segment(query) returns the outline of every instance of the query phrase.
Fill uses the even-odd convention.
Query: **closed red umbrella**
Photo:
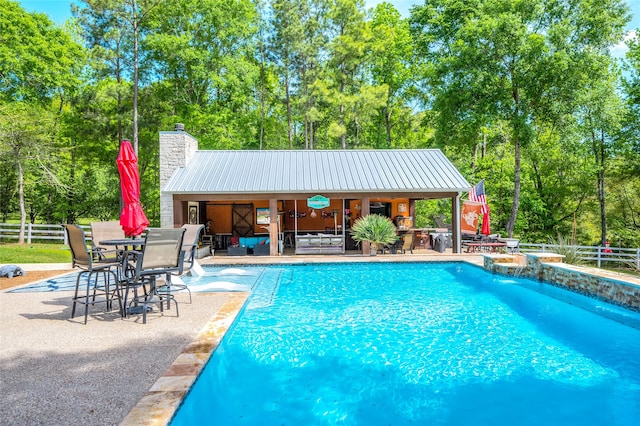
[[[489,207],[487,203],[486,208],[486,212],[483,216],[481,233],[484,235],[488,235],[491,233],[490,230],[490,226]]]
[[[122,197],[124,205],[120,215],[120,224],[126,236],[137,236],[143,233],[148,226],[149,222],[144,212],[140,203],[140,189],[138,163],[137,157],[129,140],[124,140],[121,142],[119,154],[117,158],[117,164],[120,176]]]

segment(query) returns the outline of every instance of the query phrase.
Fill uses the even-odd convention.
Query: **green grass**
[[[68,245],[58,244],[34,243],[30,244],[2,243],[0,246],[0,264],[38,263],[71,263],[71,254]]]

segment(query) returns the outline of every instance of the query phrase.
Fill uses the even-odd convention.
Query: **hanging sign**
[[[320,195],[317,195],[307,199],[307,205],[309,208],[316,209],[321,209],[329,206],[330,204],[330,199],[327,198]]]

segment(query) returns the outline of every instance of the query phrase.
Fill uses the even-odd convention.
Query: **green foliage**
[[[159,131],[171,130],[178,121],[199,140],[200,149],[242,149],[441,148],[472,185],[485,178],[493,232],[515,234],[524,241],[544,241],[551,235],[575,233],[577,243],[598,244],[605,229],[607,238],[628,246],[640,246],[640,41],[631,39],[623,79],[609,55],[609,48],[620,41],[628,16],[624,0],[553,2],[538,0],[435,0],[416,5],[405,20],[389,1],[367,11],[363,0],[203,0],[137,0],[140,77],[138,112],[138,149],[143,205],[152,224],[159,224]],[[115,160],[121,138],[133,138],[133,25],[129,0],[83,0],[73,15],[78,19],[66,27],[57,27],[43,15],[26,13],[16,1],[0,0],[0,111],[24,109],[17,120],[0,117],[3,132],[21,122],[30,137],[21,149],[24,189],[19,191],[20,173],[6,137],[0,139],[0,216],[16,218],[22,204],[28,221],[65,222],[88,216],[105,219],[118,217],[119,185]],[[416,201],[416,226],[433,226],[433,216],[452,214],[449,200]]]
[[[354,224],[351,230],[352,238],[358,242],[367,241],[376,246],[380,246],[393,243],[396,241],[396,228],[392,221],[387,217],[376,214],[371,214],[360,218],[354,223]]]
[[[0,102],[20,101],[46,103],[54,97],[73,92],[79,81],[84,53],[81,47],[73,41],[69,33],[53,25],[45,15],[28,13],[21,8],[18,2],[7,0],[0,0],[0,72]]]
[[[431,228],[438,227],[434,218],[448,218],[451,214],[451,199],[439,199],[437,200],[420,200],[415,202],[415,228]]]
[[[549,238],[549,243],[555,247],[553,249],[555,253],[564,256],[563,262],[568,264],[579,265],[583,263],[583,262],[580,258],[578,251],[575,245],[573,245],[570,239],[558,234],[557,239]]]
[[[59,244],[28,244],[2,243],[0,246],[0,264],[33,263],[69,263],[71,260],[71,255],[68,246]]]
[[[619,40],[628,18],[624,4],[618,0],[609,0],[595,4],[591,2],[554,3],[550,8],[545,1],[512,1],[492,0],[461,2],[457,0],[435,0],[414,9],[412,21],[417,48],[433,66],[425,69],[425,77],[435,89],[434,109],[438,112],[437,138],[454,143],[468,153],[475,148],[480,134],[504,126],[504,139],[510,146],[514,162],[511,208],[505,226],[508,236],[515,230],[523,184],[522,151],[532,146],[548,126],[559,126],[563,117],[576,112],[574,93],[587,89],[595,76],[588,73],[606,56],[605,49],[612,42]],[[599,23],[595,32],[592,26],[594,20]]]

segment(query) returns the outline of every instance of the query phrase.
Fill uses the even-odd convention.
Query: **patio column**
[[[278,202],[277,198],[271,198],[269,201],[269,208],[270,218],[269,229],[270,251],[270,256],[276,256],[279,254],[278,245]]]
[[[360,216],[363,217],[368,216],[370,213],[370,198],[368,197],[362,197],[362,202]],[[370,243],[367,241],[363,241],[362,244],[362,251],[363,255],[370,255]]]
[[[460,192],[454,197],[452,197],[452,239],[453,237],[452,246],[452,253],[461,253],[461,227],[460,222],[461,218],[460,203]]]

